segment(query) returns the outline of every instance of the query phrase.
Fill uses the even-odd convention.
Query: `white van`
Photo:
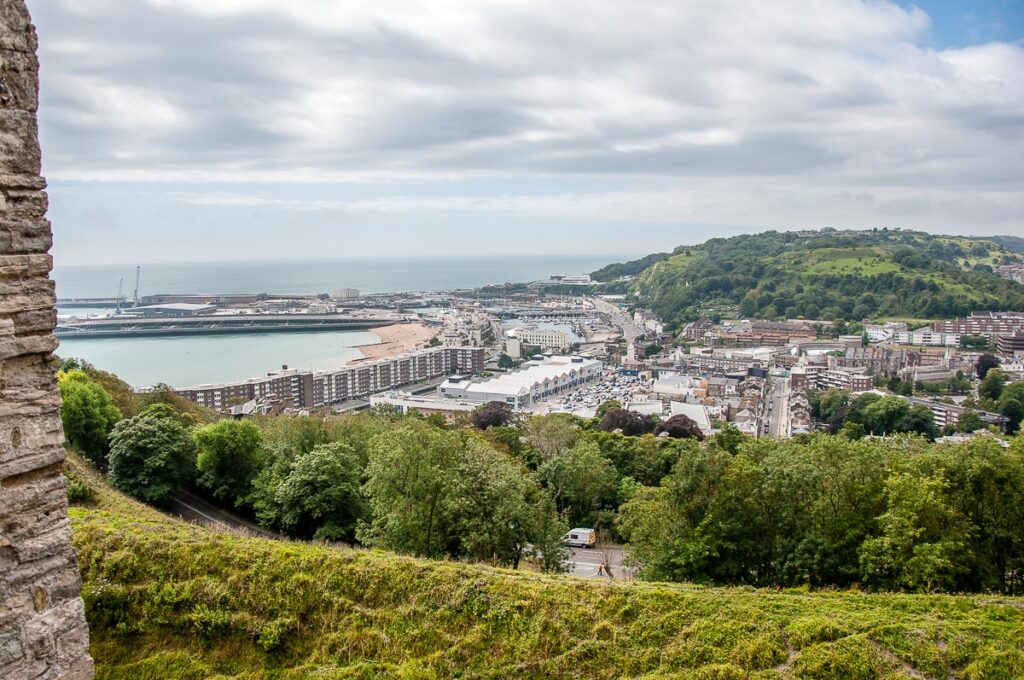
[[[564,543],[572,547],[589,548],[593,548],[596,543],[596,534],[595,530],[588,528],[574,528],[562,537]]]

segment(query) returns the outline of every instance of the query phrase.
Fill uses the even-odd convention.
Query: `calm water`
[[[245,379],[278,369],[285,363],[290,367],[311,370],[325,370],[339,367],[347,361],[362,355],[353,346],[378,342],[378,335],[365,331],[340,331],[334,332],[255,334],[154,338],[62,339],[57,354],[61,356],[82,358],[105,370],[113,372],[134,387],[148,387],[161,382],[177,387]]]
[[[243,293],[301,294],[322,293],[345,287],[356,288],[365,293],[419,291],[464,288],[509,282],[525,282],[545,278],[551,275],[588,273],[607,264],[633,257],[628,255],[570,255],[566,256],[506,256],[427,258],[387,258],[272,262],[192,263],[142,265],[140,294],[172,293],[176,294]],[[124,295],[131,298],[135,279],[135,267],[131,265],[62,266],[58,263],[53,272],[59,298],[114,297],[117,293],[119,279],[124,278]]]

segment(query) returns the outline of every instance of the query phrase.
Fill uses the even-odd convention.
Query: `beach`
[[[427,326],[420,323],[403,323],[374,328],[370,331],[380,337],[380,343],[360,345],[354,347],[364,356],[347,362],[351,364],[389,357],[413,350],[423,345],[440,332],[440,328]]]

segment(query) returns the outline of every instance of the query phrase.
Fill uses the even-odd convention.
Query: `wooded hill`
[[[858,321],[867,318],[937,319],[965,315],[976,310],[1024,310],[1024,286],[998,276],[995,270],[999,265],[1022,261],[1022,256],[1000,243],[989,240],[897,230],[840,231],[825,229],[818,231],[774,232],[713,239],[697,246],[678,246],[668,258],[648,256],[655,261],[642,270],[630,290],[640,304],[652,308],[673,328],[706,314],[749,318],[797,318]],[[607,274],[632,273],[646,259],[607,267],[594,273],[596,278],[607,279]]]

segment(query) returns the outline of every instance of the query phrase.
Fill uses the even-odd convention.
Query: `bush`
[[[62,423],[67,441],[80,449],[87,458],[100,468],[105,468],[107,463],[108,437],[115,424],[121,417],[121,413],[113,403],[108,393],[98,383],[93,382],[81,369],[58,373],[58,386],[62,401],[60,412]]]

